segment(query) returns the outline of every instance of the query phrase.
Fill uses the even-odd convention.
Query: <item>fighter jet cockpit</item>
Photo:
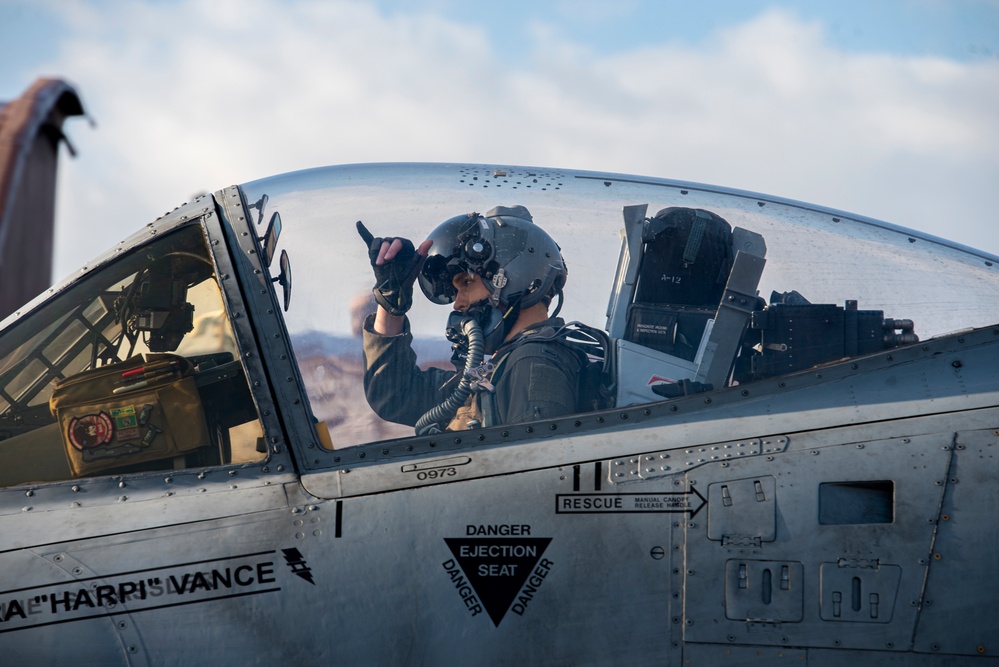
[[[879,221],[795,201],[706,185],[618,174],[489,165],[375,164],[326,167],[231,185],[188,202],[144,227],[7,318],[0,328],[0,629],[5,653],[21,663],[198,664],[222,650],[255,663],[440,664],[767,664],[782,656],[808,665],[994,663],[996,542],[994,481],[999,471],[999,257]]]
[[[0,349],[0,487],[129,473],[257,463],[281,448],[273,408],[282,409],[290,443],[309,470],[335,469],[348,460],[370,465],[401,452],[431,452],[508,442],[514,438],[635,424],[632,414],[654,415],[692,400],[703,406],[731,394],[752,398],[755,386],[825,370],[952,333],[999,322],[999,267],[990,255],[880,222],[782,199],[673,181],[581,172],[507,167],[396,164],[329,167],[269,178],[229,188],[198,204],[195,217],[169,216],[20,313],[7,325]],[[461,428],[479,433],[435,438],[451,429],[468,394],[444,392],[442,402],[419,408],[433,423],[381,417],[365,394],[364,330],[377,310],[372,256],[358,224],[376,237],[409,239],[419,247],[440,224],[456,217],[501,226],[523,256],[561,254],[562,261],[534,302],[562,323],[558,332],[581,362],[573,408],[554,419],[525,417],[516,424],[462,416]],[[417,367],[450,374],[470,392],[490,391],[489,352],[477,357],[447,298],[426,292],[416,280],[411,306],[405,312],[403,330]],[[461,241],[467,259],[490,285],[521,282],[529,292],[541,284],[496,254],[485,236]],[[387,383],[385,401],[405,407],[416,398],[410,385]],[[915,387],[885,386],[881,401],[907,401]],[[547,259],[526,263],[545,272]]]
[[[83,654],[102,664],[193,663],[233,646],[254,662],[311,662],[319,655],[351,664],[528,664],[542,659],[569,664],[761,663],[783,654],[810,665],[988,659],[995,624],[989,583],[998,564],[993,512],[999,447],[999,257],[876,220],[777,197],[677,181],[616,174],[489,165],[375,164],[325,167],[225,187],[176,207],[24,306],[0,324],[0,573],[0,638],[21,661],[63,665]],[[649,642],[614,642],[640,631]]]
[[[458,165],[358,165],[315,170],[241,185],[260,234],[275,212],[283,222],[282,248],[296,277],[283,318],[315,420],[328,430],[333,450],[415,436],[413,426],[380,419],[365,401],[361,326],[377,307],[372,291],[374,280],[365,241],[357,235],[358,220],[376,237],[404,237],[417,245],[444,221],[469,212],[484,214],[493,207],[521,205],[558,245],[567,269],[567,280],[548,310],[569,322],[581,322],[575,341],[597,367],[601,396],[594,407],[610,409],[665,401],[737,388],[745,394],[752,384],[882,352],[955,331],[999,321],[996,299],[999,273],[991,256],[877,221],[785,200],[670,181],[568,171]],[[464,355],[446,335],[451,307],[426,299],[417,286],[406,324],[419,367],[463,370]],[[407,401],[407,387],[399,386],[396,400]],[[271,278],[284,284],[275,265]],[[900,401],[910,388],[897,387]]]
[[[0,374],[0,486],[130,472],[179,469],[258,460],[265,456],[257,450],[261,431],[238,357],[238,351],[201,227],[188,225],[109,263],[35,311],[4,336]]]

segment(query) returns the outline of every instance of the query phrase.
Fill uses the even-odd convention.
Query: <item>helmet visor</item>
[[[419,278],[421,289],[430,301],[439,304],[445,304],[452,303],[457,295],[453,282],[454,276],[468,271],[460,267],[460,261],[443,255],[430,255],[424,263]]]
[[[483,270],[493,258],[492,230],[487,221],[476,212],[451,218],[440,224],[428,237],[433,243],[419,275],[420,287],[431,302],[442,304],[452,303],[457,295],[452,280],[456,275],[467,273],[483,274]]]

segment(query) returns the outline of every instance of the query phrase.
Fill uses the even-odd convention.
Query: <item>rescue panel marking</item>
[[[691,487],[690,491],[658,493],[586,493],[556,494],[556,514],[632,513],[689,513],[692,518],[707,504],[707,500],[695,489]]]

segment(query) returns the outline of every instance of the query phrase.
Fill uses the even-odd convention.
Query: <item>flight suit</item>
[[[531,327],[500,347],[490,359],[497,366],[490,377],[494,390],[473,393],[464,409],[460,408],[461,417],[449,429],[463,427],[462,420],[478,419],[486,426],[521,422],[556,417],[577,411],[579,374],[582,363],[581,356],[553,335],[565,323],[559,318],[551,318]],[[456,388],[455,371],[434,368],[422,369],[418,367],[407,319],[402,333],[395,336],[384,336],[372,332],[373,315],[363,325],[363,342],[365,361],[364,388],[369,405],[382,419],[414,426],[422,415],[445,400]]]

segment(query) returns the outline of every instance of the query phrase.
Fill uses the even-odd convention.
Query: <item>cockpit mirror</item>
[[[271,217],[264,235],[261,239],[263,246],[263,259],[265,267],[270,267],[272,263],[276,248],[282,229],[282,222],[279,212],[275,212]]]
[[[283,288],[283,300],[285,313],[288,311],[290,304],[292,284],[292,276],[290,260],[286,250],[282,250],[279,263],[281,271],[277,277],[272,278],[272,282],[278,282]]]

